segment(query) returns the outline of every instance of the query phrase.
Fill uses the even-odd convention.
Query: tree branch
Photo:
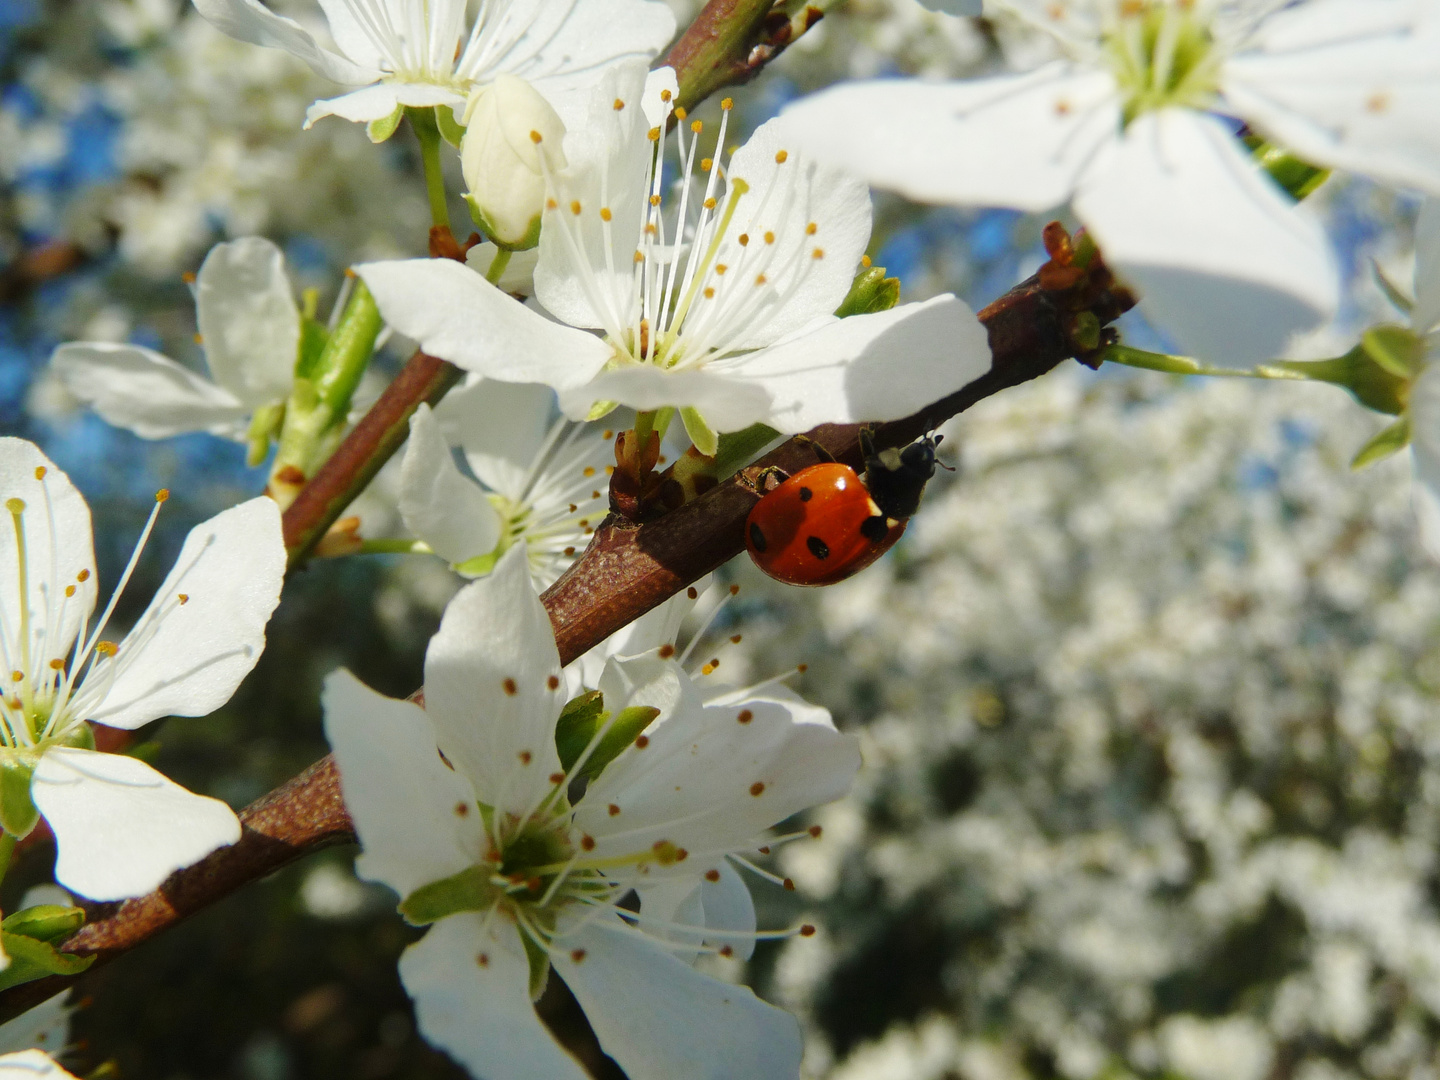
[[[600,527],[586,552],[542,597],[554,626],[562,664],[569,662],[651,608],[744,550],[743,523],[757,498],[744,479],[766,464],[793,470],[815,462],[815,449],[802,439],[791,439],[754,465],[657,521],[638,526],[610,518]],[[89,906],[91,921],[61,947],[65,951],[97,956],[97,966],[117,957],[206,906],[312,852],[354,839],[332,758],[328,757],[242,811],[243,839],[172,875],[157,892],[119,904]],[[1078,351],[1073,339],[1076,313],[1089,312],[1106,324],[1128,309],[1134,300],[1100,267],[1067,289],[1045,288],[1037,274],[979,313],[988,330],[994,358],[989,373],[911,417],[879,426],[875,433],[877,446],[901,446],[993,393],[1042,375]],[[53,976],[0,992],[0,1021],[11,1018],[70,985],[74,977]],[[857,425],[822,425],[807,436],[841,460],[860,465]],[[411,389],[392,395],[399,402],[416,387],[435,386],[443,363],[427,357],[429,367],[417,373]],[[371,427],[382,438],[396,430],[394,407]],[[337,483],[315,505],[345,489]]]

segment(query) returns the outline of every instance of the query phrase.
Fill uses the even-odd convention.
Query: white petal
[[[1243,366],[1275,355],[1292,334],[1315,327],[1332,315],[1338,305],[1338,271],[1323,230],[1306,207],[1295,205],[1258,169],[1221,122],[1181,108],[1143,115],[1131,124],[1122,143],[1087,175],[1074,201],[1076,213],[1092,231],[1109,265],[1139,289],[1142,308],[1189,353],[1214,362]]]
[[[0,1056],[0,1080],[59,1080],[63,1078],[76,1079],[73,1075],[55,1062],[45,1053],[36,1049],[29,1049]]]
[[[271,241],[258,237],[248,237],[214,246],[202,265],[196,283],[198,321],[208,364],[216,382],[252,409],[284,399],[290,391],[300,338],[300,316],[286,272],[283,254]]]
[[[230,37],[257,45],[279,48],[300,58],[317,73],[336,82],[355,85],[371,82],[379,76],[379,72],[356,64],[318,45],[311,34],[293,20],[271,12],[256,0],[194,0],[195,6],[201,15]]]
[[[744,848],[770,826],[799,811],[843,795],[860,763],[856,739],[838,732],[827,722],[812,722],[778,701],[750,700],[741,704],[699,709],[682,703],[664,722],[653,725],[647,747],[629,747],[595,780],[576,809],[576,825],[597,840],[596,857],[646,851],[662,839],[686,849],[695,857]],[[618,814],[609,813],[611,803],[621,808]]]
[[[801,1045],[798,1023],[789,1014],[756,998],[751,990],[700,974],[641,933],[624,927],[618,916],[608,915],[561,939],[552,953],[552,964],[576,997],[604,1049],[633,1080],[795,1080],[799,1072]]]
[[[1227,60],[1220,79],[1229,111],[1244,118],[1257,130],[1314,164],[1346,169],[1386,182],[1440,194],[1440,133],[1433,119],[1440,111],[1440,26],[1422,27],[1427,16],[1434,25],[1433,7],[1408,0],[1311,0],[1275,14],[1262,27],[1255,49]]]
[[[1409,411],[1412,427],[1411,449],[1414,471],[1412,497],[1422,545],[1433,559],[1440,562],[1440,365],[1431,363],[1417,378],[1411,389]]]
[[[722,372],[717,364],[695,369],[665,369],[647,364],[626,367],[602,373],[586,385],[560,390],[561,408],[573,419],[582,419],[596,401],[615,401],[638,410],[653,410],[668,406],[697,408],[714,430],[722,432],[739,430],[764,418],[772,410],[769,396],[764,388],[752,380]]]
[[[780,303],[759,309],[750,329],[733,346],[741,350],[770,344],[821,317],[831,315],[846,296],[871,234],[871,203],[867,185],[833,166],[823,165],[801,152],[787,123],[778,119],[763,124],[731,158],[727,174],[729,181],[744,180],[751,189],[737,201],[736,215],[715,258],[748,278],[763,270]],[[752,245],[742,248],[737,239],[742,234],[751,238]]]
[[[396,331],[419,342],[423,351],[490,378],[511,382],[538,382],[559,389],[587,382],[610,358],[613,350],[593,335],[549,320],[508,296],[462,264],[444,258],[365,263],[354,268],[374,294],[383,317]]]
[[[454,565],[493,551],[500,537],[501,523],[498,512],[475,482],[462,475],[453,458],[452,452],[428,406],[423,403],[412,418],[402,469],[399,511],[406,525],[415,536],[427,543],[436,553]]]
[[[1416,263],[1414,279],[1415,304],[1411,314],[1412,326],[1420,333],[1426,333],[1440,325],[1440,198],[1425,199],[1420,210],[1415,229]]]
[[[675,594],[634,621],[612,634],[567,667],[567,672],[573,669],[580,673],[580,685],[592,689],[597,688],[606,663],[612,658],[632,657],[649,652],[667,644],[673,646],[684,620],[694,608],[697,599],[692,599],[688,589]],[[693,585],[697,596],[709,587],[710,580],[708,576]]]
[[[363,851],[356,865],[361,878],[386,883],[403,898],[421,886],[448,877],[478,863],[483,853],[484,832],[474,793],[465,779],[441,760],[430,723],[420,705],[380,695],[343,669],[329,675],[324,688],[325,731],[339,768],[343,794]]]
[[[346,57],[367,69],[381,70],[389,66],[389,58],[373,34],[374,21],[355,0],[317,0],[324,13],[332,39]],[[399,44],[392,41],[384,44]]]
[[[0,1053],[7,1054],[32,1048],[54,1052],[61,1052],[69,1043],[69,1019],[74,1007],[67,1003],[68,988],[0,1026]],[[68,895],[54,886],[48,886],[59,895],[52,903],[69,902]],[[31,903],[28,892],[22,907]]]
[[[1079,73],[1068,64],[1057,63],[1024,75],[936,84],[905,80],[848,83],[806,98],[784,110],[783,118],[799,144],[816,157],[844,167],[873,184],[924,202],[1002,206],[1037,212],[1053,207],[1068,199],[1081,172],[1100,147],[1116,139],[1121,117],[1113,77],[1101,72]]]
[[[441,105],[461,106],[465,100],[464,96],[448,86],[426,83],[400,82],[379,82],[335,98],[317,101],[307,109],[305,124],[307,128],[326,116],[334,115],[352,121],[366,123],[390,116],[398,106],[425,107]]]
[[[715,946],[729,945],[738,959],[749,960],[753,954],[756,940],[752,936],[756,929],[756,913],[752,895],[743,878],[727,861],[717,860],[712,868],[719,873],[719,880],[713,882],[703,875],[700,891],[705,926],[712,930],[726,932],[707,936],[706,941]]]
[[[513,499],[519,499],[532,465],[545,440],[555,408],[555,395],[551,389],[539,384],[505,383],[471,374],[462,386],[452,391],[437,405],[434,416],[447,443],[462,448],[473,472],[488,487]]]
[[[784,433],[802,432],[822,423],[897,420],[962,387],[989,371],[992,357],[985,328],[963,302],[947,294],[921,303],[903,305],[888,311],[829,320],[766,349],[709,365],[708,369],[761,386],[770,396],[770,409],[763,422]]]
[[[530,1001],[528,965],[515,924],[501,916],[491,918],[487,927],[481,914],[461,913],[440,920],[402,954],[398,967],[403,985],[414,1002],[418,1027],[428,1042],[440,1048],[477,1077],[487,1080],[588,1080],[588,1076],[541,1023]]]
[[[559,661],[550,620],[531,582],[524,545],[515,545],[502,557],[491,575],[468,585],[452,599],[427,650],[425,666],[426,709],[436,729],[438,745],[448,760],[471,779],[478,799],[492,806],[523,815],[552,785],[550,775],[561,771],[554,739],[555,722],[564,703]]]
[[[230,438],[244,438],[251,410],[229,392],[157,352],[137,346],[99,342],[61,344],[51,358],[54,370],[72,394],[93,408],[106,422],[151,440],[197,431]]]
[[[129,730],[165,715],[202,716],[223,705],[257,662],[265,644],[265,627],[279,599],[286,563],[279,508],[268,497],[259,497],[223,512],[191,530],[171,571],[111,662],[98,664],[76,694],[76,709],[98,688],[103,695],[98,704],[84,710],[87,719]],[[119,669],[111,684],[111,663]]]
[[[678,78],[673,67],[664,66],[648,72],[645,81],[641,104],[647,123],[652,127],[664,124],[667,120],[671,110],[667,103],[673,102],[679,93]]]
[[[96,588],[91,519],[87,504],[67,476],[31,442],[3,435],[0,439],[0,504],[16,497],[24,503],[22,520],[25,539],[28,597],[21,596],[16,528],[9,511],[0,522],[0,658],[6,671],[23,670],[20,615],[23,608],[29,608],[31,679],[37,682],[42,668],[51,660],[65,658],[95,604]],[[64,597],[67,586],[76,588],[74,597]],[[43,470],[43,480],[36,476],[37,470]]]
[[[636,884],[635,891],[640,904],[639,926],[647,933],[664,940],[694,947],[669,949],[670,954],[690,965],[698,958],[704,939],[703,928],[705,915],[699,884],[694,876]],[[698,928],[693,931],[681,928]]]
[[[588,0],[584,3],[556,3],[545,0],[518,0],[505,10],[506,23],[527,26],[524,32],[502,53],[478,65],[480,48],[461,57],[458,70],[482,83],[502,72],[524,78],[552,101],[593,91],[603,70],[627,59],[647,62],[669,43],[675,32],[675,20],[668,5],[654,0]]]
[[[218,848],[237,842],[242,830],[236,815],[220,800],[193,794],[134,757],[55,746],[45,752],[36,768],[32,784],[33,801],[55,834],[58,848],[54,878],[67,889],[94,901],[120,900],[153,891],[175,870],[191,865]]]

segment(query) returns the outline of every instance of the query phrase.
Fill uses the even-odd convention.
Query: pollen
[[[574,963],[578,964],[582,962],[586,955],[586,951],[582,948],[576,948],[570,952],[570,958]]]
[[[541,133],[536,130],[531,130],[529,136],[532,142],[536,144],[540,144],[543,141]]]
[[[582,207],[579,200],[573,200],[570,204],[570,208],[573,214],[577,216],[581,213]]]
[[[773,244],[775,241],[775,235],[772,231],[768,231],[764,234],[765,244]]]
[[[66,586],[64,593],[67,598],[73,597],[76,592],[76,587],[72,584]]]
[[[658,656],[662,659],[668,659],[674,656],[676,650],[674,645],[666,643],[659,647]]]
[[[47,467],[42,465],[35,467],[34,474],[36,481],[43,480],[47,473]]]
[[[573,513],[578,510],[578,504],[571,502],[568,506],[569,512]]]
[[[644,233],[651,236],[655,236],[658,235],[658,229],[654,223],[648,223],[644,229]]]
[[[713,159],[707,157],[702,159],[700,165],[702,172],[709,172],[713,166]]]
[[[533,761],[533,754],[528,750],[522,750],[517,755],[522,765],[528,766]]]
[[[718,276],[722,276],[729,270],[728,264],[718,263],[715,267],[715,272]]]
[[[736,715],[737,722],[743,725],[748,724],[752,721],[754,716],[753,711],[746,709],[741,711]]]
[[[60,671],[64,669],[64,660],[57,658],[49,660],[48,665],[50,669],[56,671]]]
[[[605,468],[605,474],[608,476],[613,475],[615,471],[615,467],[607,465]]]
[[[667,89],[662,90],[660,95],[662,102],[668,102],[672,100],[672,92]]]
[[[593,836],[587,834],[582,836],[580,844],[581,848],[586,852],[593,851],[596,846],[596,842]]]
[[[517,695],[518,689],[516,682],[513,678],[507,677],[504,680],[502,685],[505,693],[509,696]]]
[[[676,120],[683,121],[687,118],[688,114],[687,110],[682,107],[677,106],[675,110],[674,109]]]
[[[594,476],[596,473],[596,469],[592,466],[586,466],[583,471],[583,475],[588,478]]]
[[[641,734],[636,739],[634,744],[637,749],[643,749],[649,746],[650,740],[648,736]]]
[[[752,796],[757,797],[761,796],[765,790],[765,784],[761,781],[757,781],[750,786],[749,791]]]
[[[824,256],[824,249],[816,247],[812,252],[812,258],[816,260],[822,259]]]
[[[95,651],[103,656],[112,657],[118,652],[118,647],[115,643],[108,641],[100,641],[95,647]]]
[[[187,604],[190,598],[188,594],[180,593],[177,597],[179,604],[183,606],[183,605]]]
[[[721,100],[721,109],[724,111],[730,111],[733,107],[733,98],[727,97]]]
[[[748,246],[749,240],[749,235],[746,233],[742,233],[737,237],[738,241],[742,247]]]
[[[607,223],[611,221],[613,216],[610,208],[606,207],[602,207],[599,212],[599,215],[602,220]]]
[[[553,691],[557,689],[560,681],[558,677],[552,674],[547,679],[547,686],[549,690]]]
[[[691,121],[691,129],[693,133],[700,134],[703,130],[703,122],[700,120]]]
[[[616,816],[620,814],[621,808],[616,804],[610,803],[607,808],[609,816]]]
[[[713,660],[704,665],[701,670],[703,675],[707,676],[713,673],[718,667],[718,660]]]
[[[807,224],[805,231],[807,235],[815,235],[818,229],[818,224],[812,221]]]
[[[170,493],[168,489],[162,488],[157,491],[155,495],[155,501],[158,503],[163,503],[169,499]]]
[[[652,207],[659,207],[662,201],[661,196],[657,194],[654,194],[650,196],[649,202]]]
[[[24,672],[17,670],[11,672],[12,681],[17,682],[22,682],[24,679]]]
[[[625,103],[622,99],[616,98],[613,103],[612,108],[616,111],[620,111],[624,109]]]
[[[647,134],[650,141],[654,142],[658,141],[661,133],[661,130],[659,126],[650,128]]]
[[[788,159],[788,152],[783,149],[776,153],[775,160],[777,164],[782,164]]]
[[[715,294],[714,288],[708,286],[703,290],[703,294],[706,299],[712,299]]]
[[[548,198],[546,204],[547,209],[552,210],[557,209],[558,203],[552,198]]]
[[[712,196],[705,199],[703,203],[704,208],[708,210],[715,210],[717,203],[716,199]]]
[[[197,332],[193,336],[193,340],[196,345],[203,345],[204,341],[203,335]]]
[[[82,583],[88,580],[90,576],[90,569],[82,569],[77,575],[77,581]]]
[[[767,282],[767,277],[763,273],[757,275],[755,281],[755,286],[764,286]]]
[[[634,253],[633,262],[638,264],[644,261],[644,253],[638,250]]]
[[[861,262],[862,267],[868,268],[872,265],[872,261],[868,255],[862,255]]]

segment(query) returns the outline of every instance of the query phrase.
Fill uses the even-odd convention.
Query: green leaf
[[[451,145],[458,148],[465,131],[465,127],[455,120],[453,108],[448,105],[436,105],[435,110],[435,118],[437,127],[442,137]]]
[[[6,833],[22,838],[28,835],[39,820],[39,813],[31,796],[31,783],[35,764],[7,754],[0,761],[0,825]]]
[[[0,931],[0,943],[11,962],[5,970],[0,972],[0,990],[39,979],[52,974],[75,975],[87,969],[97,958],[59,952],[49,942],[6,931]]]
[[[608,715],[603,709],[603,696],[599,690],[582,694],[567,703],[556,723],[555,741],[562,768],[568,772],[580,756]]]
[[[1390,456],[1408,445],[1411,435],[1409,416],[1401,416],[1398,420],[1385,428],[1368,441],[1357,453],[1351,463],[1351,470],[1359,470]]]
[[[367,133],[372,143],[380,143],[389,139],[398,127],[404,115],[404,106],[397,106],[395,110],[387,117],[368,122],[366,129]]]
[[[487,867],[468,867],[452,876],[423,886],[415,890],[398,905],[398,909],[407,922],[417,926],[427,925],[456,912],[487,910],[496,900],[496,891],[490,880],[491,870]]]
[[[1418,373],[1424,361],[1424,342],[1408,328],[1395,325],[1382,325],[1369,328],[1362,337],[1362,346],[1366,354],[1383,369],[1400,379],[1407,379]]]
[[[6,933],[19,935],[49,943],[58,943],[70,937],[82,927],[86,920],[85,912],[81,908],[63,905],[34,905],[11,914],[0,923],[0,930]]]
[[[680,408],[680,415],[686,431],[696,449],[707,457],[714,457],[718,449],[718,435],[708,424],[697,409],[688,406]]]
[[[900,295],[900,283],[898,279],[886,277],[884,267],[871,266],[860,270],[856,275],[848,293],[834,313],[840,317],[877,312],[891,309],[898,303]]]

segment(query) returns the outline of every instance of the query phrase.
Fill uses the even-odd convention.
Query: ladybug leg
[[[827,463],[833,463],[837,460],[824,446],[802,434],[794,436],[796,442],[808,447],[820,462]]]
[[[755,480],[755,488],[762,496],[774,490],[790,478],[790,474],[778,466],[768,466],[760,470]]]

